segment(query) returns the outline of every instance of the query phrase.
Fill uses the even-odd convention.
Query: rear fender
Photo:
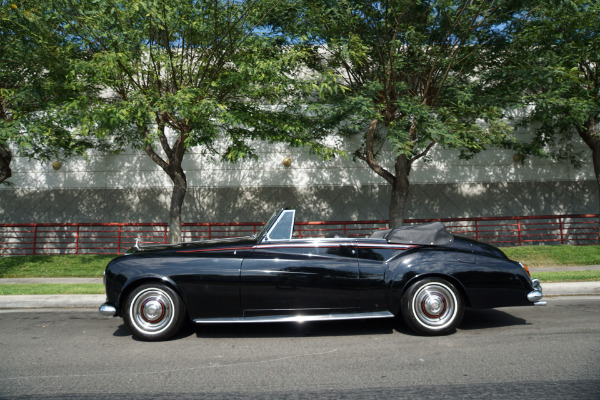
[[[404,257],[399,258],[388,264],[385,280],[388,291],[388,295],[387,299],[391,311],[396,315],[400,312],[401,300],[404,294],[409,287],[418,281],[427,278],[436,277],[444,279],[453,284],[460,292],[466,306],[470,306],[470,301],[466,289],[460,280],[456,278],[456,274],[472,268],[473,264],[459,261],[459,254],[455,252],[449,252],[441,250],[432,249],[428,251],[414,252]]]

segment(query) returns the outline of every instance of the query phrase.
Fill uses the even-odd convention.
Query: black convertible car
[[[295,210],[280,210],[273,215],[259,234],[252,237],[235,238],[168,245],[135,246],[126,254],[111,261],[106,268],[104,280],[108,300],[99,308],[102,315],[123,316],[126,325],[133,335],[143,340],[164,340],[175,334],[187,318],[199,324],[229,323],[309,321],[401,317],[415,332],[427,335],[445,334],[453,331],[461,321],[465,307],[484,308],[529,305],[545,305],[540,285],[522,264],[510,260],[496,247],[448,233],[442,222],[377,231],[369,238],[336,238],[293,239]]]

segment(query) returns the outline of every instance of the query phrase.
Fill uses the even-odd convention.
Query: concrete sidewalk
[[[56,308],[98,308],[105,300],[105,295],[101,294],[99,295],[22,295],[0,296],[0,310],[23,309]],[[542,283],[544,298],[559,296],[583,296],[587,295],[600,296],[600,282],[561,282],[557,283]],[[0,279],[0,284],[37,283],[102,283],[102,279],[78,278],[45,278],[39,279],[25,278],[23,279]]]

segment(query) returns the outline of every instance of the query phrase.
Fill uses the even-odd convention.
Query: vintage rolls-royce
[[[123,317],[125,324],[135,337],[145,340],[164,340],[176,334],[187,319],[199,324],[226,323],[292,322],[401,317],[414,332],[427,335],[447,334],[454,331],[461,321],[465,307],[482,308],[529,305],[544,305],[541,286],[521,263],[509,260],[502,251],[490,245],[450,234],[441,222],[377,231],[367,238],[293,238],[295,210],[278,210],[256,236],[192,242],[170,245],[135,246],[126,254],[111,261],[106,268],[104,278],[107,300],[100,308],[101,314]]]

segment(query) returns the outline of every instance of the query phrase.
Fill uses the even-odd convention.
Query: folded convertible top
[[[390,243],[405,244],[428,245],[448,245],[452,243],[454,239],[453,235],[447,231],[443,223],[439,222],[433,222],[433,223],[411,226],[402,227],[386,230],[378,231],[371,235],[372,238],[384,238]]]

